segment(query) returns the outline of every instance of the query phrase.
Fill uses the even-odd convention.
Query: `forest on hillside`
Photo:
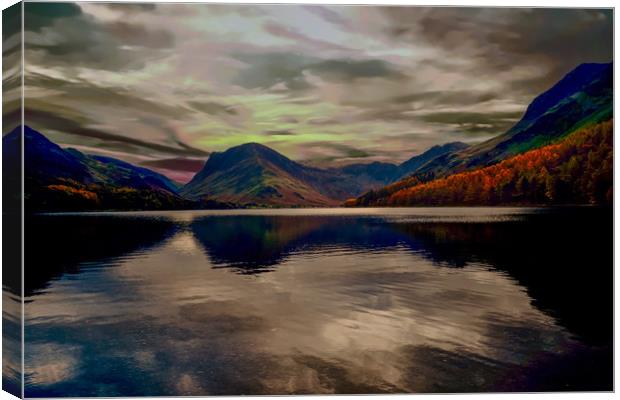
[[[357,199],[346,201],[345,206],[391,206],[482,205],[593,204],[605,205],[612,204],[613,186],[613,119],[578,130],[555,143],[517,155],[493,165],[425,182],[414,176],[379,190],[369,192]]]

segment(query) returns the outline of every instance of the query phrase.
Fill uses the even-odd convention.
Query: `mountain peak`
[[[240,149],[267,149],[271,150],[270,148],[262,144],[255,142],[249,142],[230,148],[229,150],[237,148]]]
[[[253,156],[279,157],[289,160],[287,158],[273,149],[265,145],[259,143],[253,142],[242,144],[228,149],[220,154],[233,154],[247,157],[255,155]]]
[[[231,166],[243,161],[253,159],[263,159],[277,164],[290,166],[290,165],[295,163],[283,155],[265,145],[254,142],[251,142],[229,148],[223,152],[216,152],[211,154],[205,165],[205,169],[216,166],[219,168],[227,166]]]
[[[49,141],[44,135],[28,126],[29,125],[25,125],[23,126],[24,130],[24,135],[37,138],[41,138],[46,140]],[[14,129],[4,136],[5,138],[9,138],[17,136],[22,134],[21,133],[22,125],[17,125]]]

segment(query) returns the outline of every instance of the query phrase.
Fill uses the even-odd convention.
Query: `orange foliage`
[[[98,197],[96,193],[83,189],[65,185],[59,184],[49,185],[48,184],[47,189],[62,192],[71,196],[77,196],[90,201],[98,202]]]

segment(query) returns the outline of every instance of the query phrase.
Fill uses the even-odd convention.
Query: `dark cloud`
[[[224,114],[233,115],[239,114],[233,106],[226,105],[214,102],[188,101],[188,105],[197,111],[206,113],[212,115]]]
[[[360,78],[377,78],[398,79],[406,77],[393,66],[382,60],[357,60],[336,59],[323,61],[307,66],[309,70],[325,79],[332,81],[345,81],[350,82]]]
[[[151,29],[141,25],[122,21],[110,22],[102,22],[83,12],[79,6],[71,3],[26,3],[25,8],[26,30],[42,35],[48,30],[55,34],[46,40],[31,36],[26,47],[27,51],[26,58],[37,61],[44,65],[79,66],[118,72],[125,70],[140,69],[150,62],[163,56],[161,50],[170,50],[174,44],[174,38],[168,31],[161,29]]]
[[[281,122],[288,124],[297,124],[300,122],[299,119],[293,116],[285,116],[280,119]]]
[[[334,50],[349,51],[349,49],[345,47],[325,41],[319,40],[303,35],[293,28],[289,27],[273,22],[269,22],[264,25],[265,32],[266,31],[273,35],[293,40],[299,45],[305,45],[318,50]]]
[[[392,108],[386,107],[384,108],[380,108],[370,109],[364,112],[359,114],[360,120],[365,121],[382,121],[386,122],[403,121],[416,121],[420,119],[412,115],[407,113],[408,109],[398,108]]]
[[[502,121],[509,120],[513,121],[522,116],[523,112],[519,111],[517,112],[441,112],[425,114],[417,117],[420,119],[428,122],[437,123],[455,124],[467,122],[467,123],[488,124],[498,120]]]
[[[304,78],[302,73],[303,67],[309,63],[314,61],[314,58],[295,53],[257,53],[253,54],[236,54],[233,57],[247,64],[249,68],[243,69],[233,82],[245,88],[251,89],[260,88],[266,89],[281,83],[285,84],[288,89],[293,90],[303,90],[312,87]]]
[[[21,14],[21,2],[13,5],[7,8],[2,11],[2,17],[3,23],[2,28],[3,50],[3,55],[6,51],[5,45],[10,37],[17,34],[21,32],[21,23],[22,19]]]
[[[506,131],[516,123],[523,113],[519,112],[440,112],[427,114],[417,117],[423,121],[445,125],[453,125],[457,127],[458,132],[471,136],[487,136],[490,134],[499,134]]]
[[[144,26],[117,21],[119,22],[108,23],[103,26],[104,30],[124,45],[145,47],[155,49],[167,49],[173,47],[174,43],[174,36],[168,31],[160,29],[158,30],[148,29]]]
[[[413,93],[407,95],[397,96],[390,100],[392,101],[390,102],[406,104],[416,102],[420,102],[426,105],[468,105],[481,103],[502,98],[502,94],[490,91],[470,91],[460,90],[458,91],[428,91]]]
[[[163,153],[193,156],[205,156],[210,153],[194,148],[183,143],[178,143],[180,148],[169,146],[154,142],[142,140],[134,138],[111,133],[82,124],[53,112],[27,108],[25,111],[25,119],[27,124],[44,132],[51,130],[55,130],[63,133],[100,140],[111,148],[123,150],[130,153],[136,148],[140,148],[158,151]]]
[[[150,12],[156,10],[158,4],[152,3],[102,3],[106,7],[112,10],[119,11],[130,14],[142,12]]]
[[[111,106],[136,112],[153,113],[156,115],[171,118],[180,118],[191,113],[188,109],[178,105],[170,106],[160,101],[152,101],[145,97],[140,97],[135,93],[123,87],[99,86],[83,79],[78,79],[66,80],[47,76],[40,74],[30,72],[25,75],[25,85],[29,88],[36,88],[53,90],[57,94],[51,95],[50,99],[59,100],[69,100],[78,101],[82,104],[89,104],[102,102]]]
[[[330,81],[351,83],[360,78],[377,78],[396,79],[407,78],[394,65],[382,60],[368,59],[364,60],[342,59],[332,59],[322,60],[316,57],[293,53],[259,53],[255,54],[236,54],[235,58],[250,65],[240,73],[235,82],[246,88],[268,88],[280,83],[285,84],[288,89],[293,91],[309,89],[313,86],[306,81],[303,71],[308,71],[326,80]]]
[[[53,26],[56,20],[82,16],[82,9],[76,3],[49,3],[29,2],[24,4],[25,14],[25,18],[24,19],[25,25],[24,29],[28,31],[40,32],[42,28]]]
[[[513,88],[533,92],[541,92],[579,64],[586,62],[610,62],[613,58],[613,11],[609,9],[493,8],[417,7],[386,7],[380,9],[392,22],[386,31],[393,39],[405,41],[423,41],[434,47],[439,47],[449,52],[454,59],[463,58],[474,60],[474,64],[466,68],[465,73],[486,74],[505,71],[516,66],[532,66],[534,78],[513,81]],[[454,69],[454,65],[446,64],[449,68]]]
[[[303,145],[312,148],[319,148],[336,150],[340,153],[341,157],[350,158],[367,158],[373,156],[365,151],[351,146],[340,143],[332,142],[321,141],[319,142],[314,142],[305,144]],[[335,160],[339,157],[334,157]]]

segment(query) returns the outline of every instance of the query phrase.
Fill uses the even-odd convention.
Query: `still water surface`
[[[404,209],[325,209],[156,212],[39,215],[29,218],[26,230],[26,396],[96,396],[424,392],[572,390],[612,390],[612,228],[610,211],[590,208],[550,210],[494,208]]]

